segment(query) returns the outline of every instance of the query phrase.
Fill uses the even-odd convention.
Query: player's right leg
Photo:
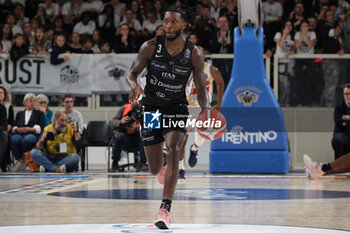
[[[144,146],[144,149],[146,156],[149,168],[149,170],[152,175],[157,175],[161,170],[163,166],[163,155],[162,157],[163,150],[163,146],[164,142],[163,142],[156,144],[152,145]]]

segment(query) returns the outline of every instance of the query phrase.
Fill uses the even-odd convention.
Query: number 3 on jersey
[[[158,48],[157,48],[156,52],[159,53],[161,52],[162,46],[161,44],[158,44]]]

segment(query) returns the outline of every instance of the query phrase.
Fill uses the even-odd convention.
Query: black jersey
[[[146,96],[142,100],[142,105],[163,106],[171,106],[179,104],[188,104],[186,94],[186,87],[192,72],[192,64],[191,60],[192,52],[194,48],[194,44],[187,40],[183,49],[177,56],[171,56],[167,51],[165,44],[165,36],[157,36],[156,41],[156,45],[154,53],[147,66],[146,83],[144,90]]]

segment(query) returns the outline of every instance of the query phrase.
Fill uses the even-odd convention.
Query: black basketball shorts
[[[154,145],[162,142],[165,140],[165,136],[169,131],[177,130],[186,134],[187,130],[186,123],[189,116],[187,105],[183,104],[179,105],[166,107],[161,107],[145,105],[142,106],[141,128],[140,132],[142,140],[144,146]]]

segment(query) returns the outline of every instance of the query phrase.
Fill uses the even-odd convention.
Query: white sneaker
[[[61,173],[66,173],[67,172],[66,169],[66,165],[64,164],[60,166],[60,169]]]
[[[45,167],[41,165],[40,165],[39,169],[39,173],[45,173],[46,171]]]
[[[13,172],[25,172],[26,170],[27,164],[23,161],[24,162],[17,161],[17,162],[11,170]]]
[[[322,164],[319,164],[313,161],[312,160],[307,154],[304,154],[303,158],[305,166],[306,174],[309,179],[311,179],[320,178],[324,173],[321,168],[322,168]]]
[[[67,172],[66,169],[66,165],[65,164],[63,165],[59,166],[61,167],[56,167],[54,172],[57,173],[66,173]]]

